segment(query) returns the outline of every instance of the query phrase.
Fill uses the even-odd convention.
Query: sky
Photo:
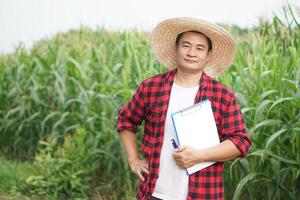
[[[52,37],[56,32],[63,32],[83,26],[87,26],[93,29],[97,27],[104,27],[110,30],[129,30],[135,28],[138,30],[150,31],[162,20],[173,17],[195,17],[204,19],[212,22],[219,23],[235,24],[241,27],[252,27],[258,24],[259,16],[269,20],[273,15],[282,13],[282,6],[288,2],[292,5],[300,6],[300,0],[205,0],[207,1],[199,0],[0,0],[0,54],[12,52],[21,42],[29,49],[34,42],[44,38]]]

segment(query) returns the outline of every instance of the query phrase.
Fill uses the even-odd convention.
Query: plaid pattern
[[[154,190],[155,185],[159,172],[160,153],[162,147],[164,131],[164,124],[166,117],[170,95],[176,69],[147,79],[142,82],[130,101],[119,110],[117,129],[118,132],[126,129],[136,133],[140,124],[145,120],[141,149],[145,159],[149,162],[149,175],[144,174],[145,181],[140,181],[137,193],[137,199],[142,200],[148,200]],[[195,98],[195,104],[208,98],[211,102],[213,111],[219,135],[221,141],[228,139],[232,141],[242,153],[241,157],[245,157],[251,144],[247,132],[240,110],[239,106],[233,92],[215,80],[203,73],[199,83],[199,89]],[[187,199],[223,199],[224,188],[222,181],[222,174],[224,167],[224,162],[218,162],[189,176],[189,190]]]

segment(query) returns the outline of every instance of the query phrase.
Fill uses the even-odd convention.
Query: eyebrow
[[[195,46],[200,47],[206,48],[206,46],[202,44],[198,44]],[[191,44],[190,42],[186,41],[182,41],[183,45],[184,43]]]

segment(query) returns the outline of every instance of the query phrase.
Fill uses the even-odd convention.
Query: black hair
[[[189,31],[192,32],[199,33],[205,36],[207,40],[208,46],[208,51],[209,53],[212,49],[212,43],[210,38],[201,32],[195,31]],[[175,43],[176,43],[176,47],[178,47],[180,41],[184,34],[185,33],[187,32],[183,32],[177,35]]]

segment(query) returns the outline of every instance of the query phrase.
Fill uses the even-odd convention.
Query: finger
[[[196,164],[193,162],[189,162],[187,163],[186,164],[187,168],[190,167],[194,166]]]
[[[182,150],[181,146],[180,148],[179,146],[177,149],[176,148],[174,152],[177,153],[181,152]]]
[[[140,179],[140,180],[144,181],[144,176],[143,178],[142,174],[140,170],[137,170],[136,173]]]
[[[181,151],[183,151],[187,149],[187,146],[181,146]]]
[[[182,160],[181,156],[179,156],[175,158],[175,161],[178,162],[182,162]]]
[[[185,146],[181,146],[177,148],[176,151],[177,153],[181,152],[185,150]]]
[[[142,166],[141,171],[142,171],[147,174],[149,174],[149,170],[147,168],[143,167]]]
[[[183,161],[181,157],[178,157],[174,159],[176,163],[180,164],[181,163],[182,165]]]
[[[183,162],[181,162],[180,165],[182,169],[188,168],[187,164]]]
[[[144,167],[147,169],[149,169],[149,167],[147,161],[143,160],[142,165]]]
[[[181,156],[182,155],[178,152],[174,152],[173,155],[173,156],[175,159],[179,159]]]
[[[182,165],[180,164],[177,166],[181,169],[185,169],[186,168]]]
[[[177,153],[173,153],[173,157],[174,159],[178,158],[178,154]]]
[[[175,160],[177,165],[179,166],[183,164],[181,160]]]

